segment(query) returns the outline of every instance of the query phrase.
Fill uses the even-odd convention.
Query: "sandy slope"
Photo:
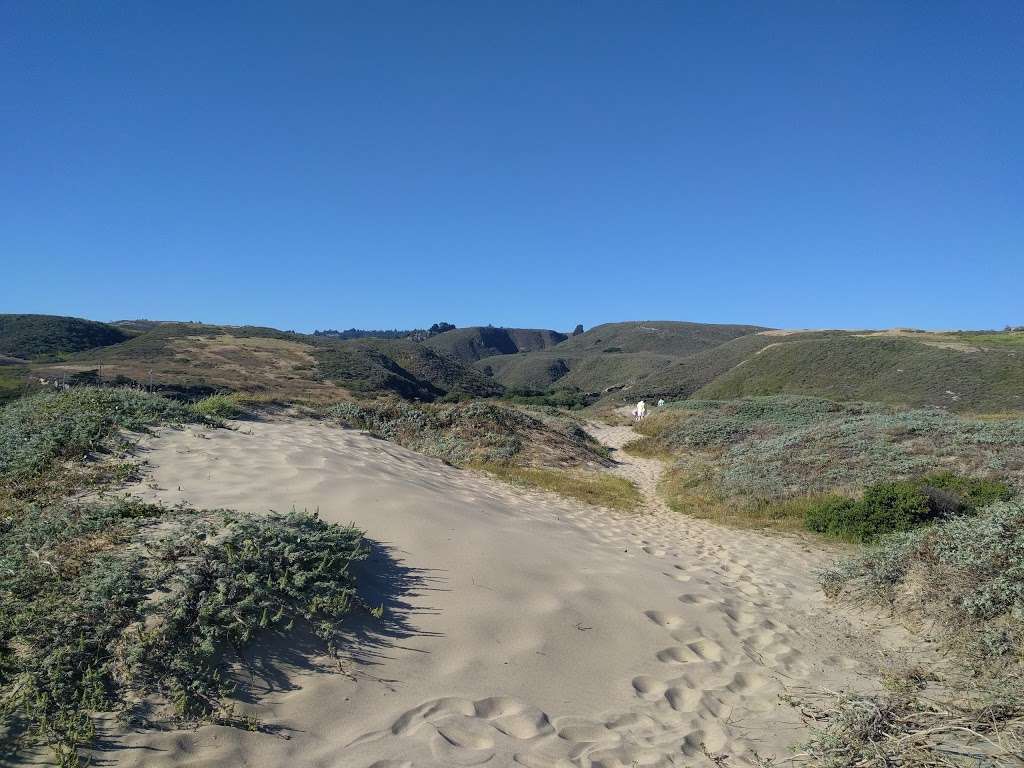
[[[207,725],[195,731],[122,734],[124,748],[99,752],[98,761],[125,766],[352,766],[356,768],[487,766],[656,766],[712,764],[702,750],[733,756],[731,765],[749,764],[753,752],[781,756],[803,732],[795,711],[777,700],[785,686],[850,684],[859,665],[848,627],[827,617],[811,572],[823,559],[793,540],[728,530],[670,514],[653,502],[644,514],[624,515],[511,488],[361,434],[313,422],[252,423],[251,434],[229,430],[165,432],[145,445],[152,485],[134,489],[146,497],[249,510],[317,508],[326,519],[359,524],[375,547],[360,585],[386,607],[384,620],[361,619],[343,673],[316,671],[330,662],[299,647],[262,649],[251,659],[243,701],[259,698],[254,710],[276,730],[275,734]],[[659,468],[657,462],[622,457],[621,471],[652,492]],[[630,428],[600,427],[597,434],[612,446],[634,437]]]

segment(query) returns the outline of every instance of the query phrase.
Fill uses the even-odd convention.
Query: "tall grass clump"
[[[166,702],[178,723],[211,718],[230,723],[234,717],[224,698],[233,690],[228,661],[261,633],[290,634],[300,625],[309,626],[330,650],[336,648],[343,635],[342,619],[352,605],[354,586],[350,565],[364,556],[358,531],[323,522],[317,516],[297,513],[258,517],[222,511],[208,512],[183,507],[170,509],[124,499],[102,503],[29,506],[0,520],[0,692],[0,729],[11,742],[50,744],[62,767],[78,766],[96,735],[94,713],[116,711],[130,721],[153,719],[147,710],[155,699]]]
[[[624,478],[609,474],[583,473],[542,468],[508,466],[504,464],[482,464],[479,468],[503,480],[520,486],[545,490],[576,499],[585,503],[626,511],[635,510],[642,502],[642,495],[634,483]]]

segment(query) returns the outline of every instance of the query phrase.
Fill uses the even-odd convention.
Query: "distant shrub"
[[[595,394],[583,392],[577,389],[569,389],[565,388],[543,393],[527,390],[515,390],[506,394],[505,399],[516,404],[543,406],[573,410],[580,410],[595,402],[599,398]]]
[[[958,476],[949,471],[910,480],[877,483],[866,488],[861,499],[857,500],[836,496],[827,497],[809,506],[805,512],[805,526],[809,530],[836,537],[859,541],[869,541],[883,534],[910,530],[925,524],[973,512],[990,502],[1011,499],[1012,489],[1001,481]]]

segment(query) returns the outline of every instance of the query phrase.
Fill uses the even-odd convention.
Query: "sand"
[[[456,469],[361,433],[313,421],[240,423],[239,430],[165,430],[141,446],[153,470],[133,492],[150,499],[251,511],[317,509],[325,519],[361,526],[374,549],[359,582],[370,603],[384,605],[384,618],[354,617],[354,638],[339,671],[309,643],[273,644],[253,651],[240,700],[269,726],[270,733],[210,725],[187,731],[120,731],[109,725],[118,747],[96,753],[100,764],[124,766],[288,766],[376,768],[436,768],[463,765],[581,767],[714,765],[706,753],[730,756],[729,765],[754,765],[753,755],[784,757],[805,731],[795,709],[779,701],[779,693],[804,685],[837,689],[856,683],[864,640],[850,638],[851,627],[826,608],[813,574],[827,556],[798,539],[725,529],[671,513],[652,497],[643,513],[618,513],[508,486],[476,472]],[[657,462],[620,455],[620,471],[650,496],[662,466]],[[630,427],[596,427],[597,437],[615,447],[636,436]]]

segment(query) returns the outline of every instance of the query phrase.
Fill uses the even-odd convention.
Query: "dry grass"
[[[729,527],[784,532],[806,532],[804,521],[808,508],[820,503],[824,494],[810,494],[784,499],[767,499],[748,496],[727,496],[719,491],[715,481],[715,470],[711,464],[693,462],[683,465],[678,464],[664,472],[657,489],[673,511]],[[636,453],[635,455],[660,457],[656,454]]]
[[[671,461],[673,456],[662,444],[650,437],[645,437],[629,442],[622,447],[622,451],[628,454],[639,458],[658,459],[665,461]]]
[[[1007,717],[990,702],[963,698],[955,701],[941,700],[900,692],[876,696],[824,692],[791,699],[816,729],[815,734],[794,757],[794,762],[822,768],[889,768],[900,766],[919,768],[990,768],[1024,765],[1024,717],[1019,715]]]
[[[200,386],[241,392],[252,395],[267,393],[281,400],[300,400],[322,403],[334,402],[345,398],[345,391],[329,382],[321,381],[317,374],[317,364],[309,345],[287,339],[223,335],[187,336],[168,339],[165,348],[137,357],[126,354],[117,357],[116,350],[107,349],[105,355],[46,366],[36,366],[33,370],[44,376],[57,376],[98,369],[107,381],[120,376],[142,383],[152,382],[157,385]]]
[[[634,483],[623,478],[608,474],[582,473],[560,470],[513,466],[507,464],[489,463],[475,466],[502,480],[523,487],[535,488],[560,494],[589,504],[627,511],[634,511],[642,503],[642,496]]]

